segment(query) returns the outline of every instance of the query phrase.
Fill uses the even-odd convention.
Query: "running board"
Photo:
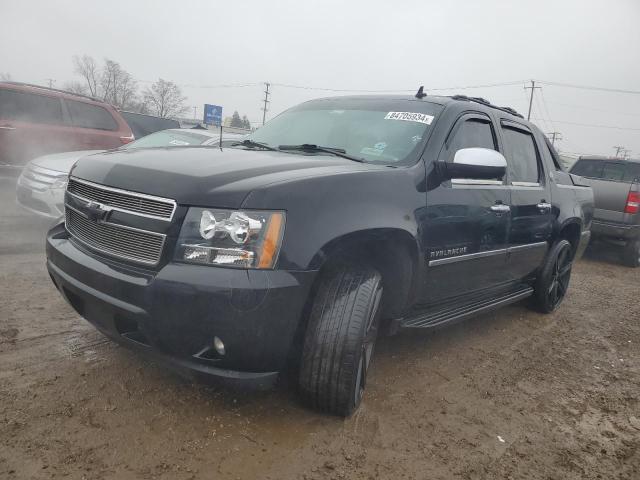
[[[533,294],[533,288],[529,286],[525,286],[515,291],[495,297],[480,300],[460,305],[459,301],[453,305],[439,306],[400,320],[399,325],[399,329],[426,328],[433,328],[456,321],[462,320],[474,315],[490,311],[526,298]]]

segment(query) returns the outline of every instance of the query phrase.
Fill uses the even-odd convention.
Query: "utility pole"
[[[194,120],[197,120],[197,106],[193,106],[194,114]]]
[[[613,148],[617,150],[616,151],[615,157],[618,158],[620,153],[620,152],[625,150],[625,147],[623,146],[613,146]]]
[[[531,79],[531,86],[527,87],[527,86],[524,87],[525,91],[527,89],[531,89],[531,92],[529,106],[527,118],[528,122],[530,120],[532,109],[532,104],[534,95],[534,91],[535,89],[539,89],[542,87],[536,87],[535,85],[535,81]]]
[[[550,136],[552,146],[555,146],[555,141],[558,140],[562,140],[562,136],[560,132],[559,132],[553,131],[555,132],[548,132],[547,135]]]
[[[48,79],[44,79],[48,81],[48,84],[49,88],[53,88],[53,84],[54,84],[56,80],[51,78],[46,78]]]
[[[268,103],[271,103],[268,99],[270,94],[269,90],[270,84],[267,82],[265,82],[266,90],[265,88],[264,94],[265,92],[264,105],[262,109],[263,111],[263,118],[262,123],[264,126],[266,119],[266,114],[268,110]]]

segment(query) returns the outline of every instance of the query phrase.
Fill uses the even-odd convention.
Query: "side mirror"
[[[507,163],[505,158],[501,153],[491,149],[481,148],[465,148],[457,151],[452,162],[438,162],[438,170],[442,180],[461,179],[496,180],[501,180],[506,173]]]

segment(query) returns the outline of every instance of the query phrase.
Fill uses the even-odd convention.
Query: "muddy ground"
[[[66,304],[53,287],[45,271],[42,238],[47,222],[19,212],[13,205],[11,181],[0,180],[0,258],[0,478],[5,479],[253,479],[405,478],[412,479],[640,479],[640,272],[620,265],[616,251],[594,252],[575,266],[570,292],[560,310],[547,316],[531,312],[521,303],[434,333],[402,334],[379,341],[363,406],[348,420],[313,413],[299,404],[293,388],[285,385],[266,393],[245,393],[188,383],[165,369],[104,339]]]

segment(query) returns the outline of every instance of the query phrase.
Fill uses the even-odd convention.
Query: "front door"
[[[504,181],[488,180],[453,179],[445,182],[427,192],[427,205],[424,216],[426,255],[428,264],[424,295],[426,302],[430,304],[476,291],[489,290],[507,282],[506,261],[507,236],[509,221],[510,190]],[[494,125],[488,116],[479,112],[463,115],[454,125],[440,154],[439,161],[451,162],[458,149],[476,147],[497,149],[497,139]]]

